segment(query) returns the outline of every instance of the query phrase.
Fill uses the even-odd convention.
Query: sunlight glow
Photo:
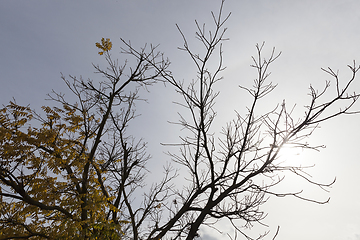
[[[296,166],[302,165],[301,164],[301,157],[303,150],[303,149],[299,147],[287,146],[283,146],[280,151],[279,154],[279,160],[287,165]]]

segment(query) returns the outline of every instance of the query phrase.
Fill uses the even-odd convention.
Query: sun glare
[[[302,148],[289,146],[283,146],[279,153],[279,160],[282,162],[287,164],[288,165],[296,165],[296,166],[301,164],[301,157],[303,150]]]

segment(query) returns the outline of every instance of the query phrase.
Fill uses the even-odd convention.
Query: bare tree
[[[239,114],[222,129],[222,137],[217,138],[212,127],[216,114],[215,101],[219,93],[215,89],[215,85],[221,82],[222,78],[220,74],[224,71],[222,45],[226,41],[224,24],[231,14],[223,16],[223,0],[218,15],[212,13],[214,28],[209,31],[197,22],[196,38],[203,44],[204,51],[192,50],[187,39],[179,27],[178,28],[185,43],[180,49],[189,55],[197,70],[196,79],[189,82],[179,81],[172,75],[162,75],[182,97],[184,102],[177,103],[187,110],[186,115],[180,115],[179,125],[188,131],[180,139],[180,150],[180,154],[168,153],[174,161],[188,169],[189,175],[187,188],[173,191],[173,204],[167,203],[170,218],[161,224],[154,227],[147,239],[193,239],[198,236],[198,231],[201,225],[212,225],[216,220],[227,219],[236,231],[234,238],[240,233],[246,239],[253,239],[242,230],[241,226],[250,227],[255,223],[261,224],[266,215],[260,208],[271,195],[279,197],[290,196],[320,204],[329,202],[302,197],[301,192],[275,192],[271,189],[282,181],[282,173],[289,172],[324,190],[335,182],[325,184],[313,181],[306,173],[307,166],[296,166],[279,161],[279,154],[284,146],[291,146],[295,148],[318,150],[321,146],[311,146],[305,141],[321,123],[342,115],[360,113],[351,110],[360,95],[349,91],[359,67],[354,63],[348,66],[352,74],[351,78],[342,85],[337,73],[330,68],[323,70],[331,76],[335,82],[335,95],[328,100],[324,97],[330,87],[330,81],[326,81],[324,89],[318,91],[310,86],[310,102],[302,119],[295,120],[292,116],[293,108],[289,111],[284,102],[268,112],[259,112],[258,106],[276,87],[269,79],[269,66],[281,55],[274,48],[269,57],[263,57],[264,44],[256,45],[256,54],[251,65],[256,71],[257,75],[252,87],[239,86],[252,96],[252,102],[245,106],[247,114],[243,115]],[[343,106],[340,110],[334,110],[335,103]],[[219,63],[213,68],[214,57]],[[256,238],[263,238],[267,233]]]
[[[360,94],[348,92],[359,69],[354,63],[348,66],[353,76],[342,85],[337,73],[330,68],[323,70],[335,80],[335,94],[328,100],[324,97],[330,87],[330,82],[326,82],[324,89],[318,91],[310,86],[310,102],[303,117],[297,120],[293,119],[293,109],[288,110],[285,101],[266,113],[257,108],[272,92],[276,86],[269,79],[269,68],[280,55],[274,48],[268,57],[263,57],[264,44],[256,45],[256,55],[252,59],[257,76],[251,87],[241,85],[239,90],[251,95],[252,101],[239,107],[248,110],[245,115],[239,114],[221,129],[213,129],[213,123],[217,113],[215,104],[218,94],[215,87],[221,82],[224,69],[222,43],[227,40],[225,24],[231,14],[223,15],[223,0],[218,14],[212,13],[214,28],[209,31],[196,21],[196,37],[203,46],[203,52],[194,51],[179,26],[184,45],[180,49],[187,54],[196,68],[196,79],[188,82],[177,80],[168,69],[170,62],[152,46],[136,50],[129,42],[123,41],[122,53],[137,59],[134,69],[127,67],[127,60],[122,66],[110,56],[111,42],[103,39],[102,44],[97,45],[105,56],[108,66],[105,70],[94,64],[95,70],[105,78],[98,82],[75,78],[63,79],[77,99],[77,103],[72,103],[59,93],[55,92],[49,96],[63,107],[44,107],[45,118],[27,108],[12,103],[1,110],[1,133],[4,138],[1,150],[0,180],[1,184],[1,229],[4,233],[0,239],[28,238],[32,237],[53,239],[62,231],[78,234],[81,239],[100,237],[106,239],[195,239],[201,226],[210,226],[218,220],[228,220],[232,225],[236,233],[228,238],[260,239],[265,237],[268,232],[254,238],[244,232],[242,226],[250,227],[254,224],[262,224],[266,214],[260,209],[270,196],[290,196],[320,204],[328,202],[303,197],[300,192],[274,192],[274,187],[283,181],[282,174],[288,172],[312,184],[325,189],[334,183],[325,184],[313,181],[307,174],[307,167],[292,165],[279,159],[283,147],[289,145],[296,148],[317,150],[320,146],[311,146],[305,141],[321,123],[341,115],[358,113],[352,109]],[[188,170],[185,187],[177,189],[171,180],[179,176],[172,166],[165,166],[163,180],[150,186],[148,193],[143,191],[149,158],[146,152],[146,143],[133,137],[127,133],[128,126],[135,117],[134,103],[138,98],[138,86],[147,87],[158,81],[167,82],[182,96],[183,102],[177,103],[187,111],[180,115],[179,125],[187,131],[177,144],[168,144],[180,147],[178,153],[168,152],[173,160]],[[28,128],[28,122],[32,117],[42,122],[42,128],[36,130]],[[334,110],[334,104],[343,106],[340,110]],[[26,218],[20,216],[31,212]]]

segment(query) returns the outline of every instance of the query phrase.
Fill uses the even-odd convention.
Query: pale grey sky
[[[18,103],[37,108],[43,104],[47,94],[53,89],[68,93],[60,77],[60,73],[93,78],[97,78],[90,63],[104,63],[104,59],[98,55],[95,43],[103,37],[113,40],[113,57],[120,51],[120,37],[130,41],[139,48],[146,43],[161,44],[159,48],[173,63],[171,68],[179,79],[190,79],[196,77],[186,55],[177,49],[183,42],[174,24],[178,23],[192,44],[194,40],[195,20],[211,25],[210,10],[217,11],[221,0],[166,0],[70,1],[47,1],[43,0],[23,1],[0,1],[0,57],[1,104],[5,104],[14,97]],[[351,64],[354,59],[360,63],[360,1],[353,0],[226,0],[224,12],[233,12],[227,24],[229,41],[224,44],[224,62],[227,67],[220,88],[221,92],[217,105],[219,116],[218,124],[229,121],[234,115],[234,109],[244,110],[246,101],[245,93],[236,87],[240,84],[250,84],[256,73],[250,69],[251,55],[255,54],[255,44],[265,41],[267,51],[274,47],[283,53],[280,59],[273,65],[271,81],[280,84],[266,104],[273,106],[285,99],[288,105],[297,104],[297,114],[301,115],[305,111],[302,107],[309,99],[307,94],[310,83],[320,89],[329,78],[320,68],[329,66],[339,71],[345,81],[349,75],[346,65]],[[313,136],[312,141],[317,144],[324,144],[328,147],[319,153],[313,152],[305,156],[317,165],[313,172],[314,179],[328,181],[336,176],[337,181],[329,193],[304,185],[304,194],[322,200],[331,197],[330,204],[319,205],[290,198],[279,199],[273,198],[263,207],[269,214],[265,221],[270,227],[269,238],[279,224],[281,228],[277,240],[340,240],[360,240],[360,191],[358,185],[360,181],[359,115],[341,117],[324,124]],[[133,130],[135,135],[149,141],[149,152],[153,155],[151,180],[155,170],[170,159],[161,152],[171,150],[161,146],[159,142],[172,142],[177,140],[179,134],[177,128],[166,123],[177,119],[176,110],[171,102],[178,98],[172,88],[159,84],[150,88],[150,93],[142,92],[149,103],[138,103],[138,111],[142,114]],[[227,239],[208,231],[203,236],[203,240]],[[290,179],[284,184],[284,188],[303,187],[297,182]],[[354,89],[360,92],[360,75]],[[253,233],[258,234],[265,229],[254,228]],[[227,231],[228,226],[223,226],[223,231]]]

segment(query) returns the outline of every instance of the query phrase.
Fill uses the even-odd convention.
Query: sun
[[[282,147],[279,152],[279,157],[278,159],[282,162],[287,164],[288,165],[296,166],[301,165],[301,161],[303,150],[301,147],[295,147],[286,145]]]

